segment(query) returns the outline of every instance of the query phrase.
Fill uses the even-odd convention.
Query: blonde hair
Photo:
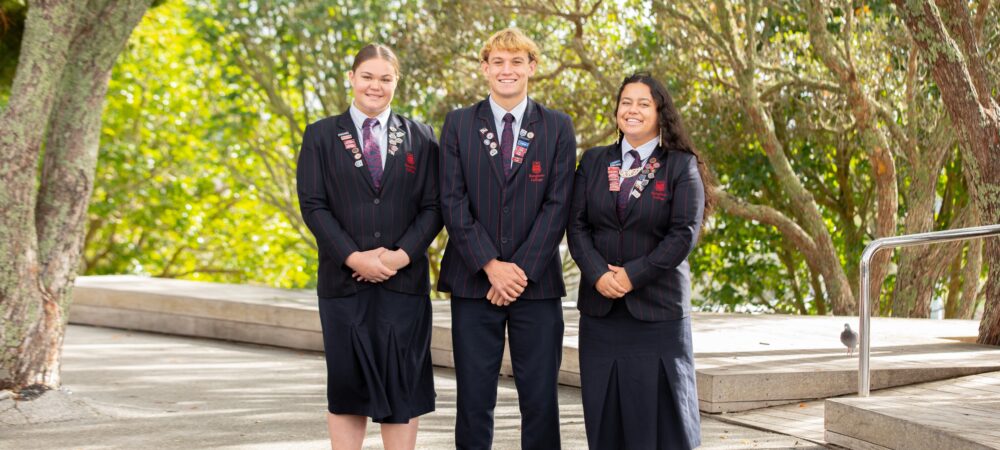
[[[523,51],[527,52],[530,61],[538,62],[540,54],[539,49],[535,42],[527,36],[520,30],[516,28],[507,28],[493,34],[486,42],[480,51],[480,60],[484,62],[488,61],[489,56],[492,51],[497,50],[514,52]]]
[[[382,59],[390,63],[396,71],[397,78],[401,75],[400,64],[398,59],[393,51],[388,47],[381,44],[374,43],[364,46],[355,56],[352,66],[352,71],[356,71],[359,66],[366,61],[371,59],[378,58]]]

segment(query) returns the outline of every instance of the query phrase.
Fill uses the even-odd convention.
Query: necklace
[[[619,172],[620,178],[624,179],[633,177],[637,175],[642,171],[643,167],[641,166],[632,169],[624,170]]]

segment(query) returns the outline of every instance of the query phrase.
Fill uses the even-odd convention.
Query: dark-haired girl
[[[706,195],[707,171],[685,130],[671,98],[662,83],[646,73],[626,77],[619,90],[615,111],[619,139],[615,144],[589,149],[583,156],[576,173],[568,236],[570,250],[581,271],[578,308],[581,312],[579,348],[585,427],[591,449],[690,449],[700,445],[700,422],[691,337],[690,308],[690,273],[687,258],[695,244],[709,201]]]
[[[360,50],[348,75],[353,91],[353,104],[342,114],[317,121],[305,129],[297,170],[297,187],[302,216],[315,237],[319,251],[318,296],[327,367],[328,426],[333,449],[361,449],[369,417],[380,424],[384,449],[414,449],[419,416],[434,410],[433,375],[430,356],[431,316],[427,248],[442,227],[438,195],[438,145],[430,127],[393,113],[389,107],[399,78],[399,61],[388,47],[372,44]]]

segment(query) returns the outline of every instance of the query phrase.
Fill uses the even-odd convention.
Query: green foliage
[[[25,23],[27,11],[27,4],[22,0],[0,0],[0,106],[5,105],[9,94],[10,84],[12,83],[20,51],[20,45]]]
[[[781,186],[740,95],[733,52],[753,53],[757,94],[795,174],[815,202],[836,249],[840,265],[856,287],[857,265],[863,246],[873,238],[876,205],[868,143],[853,114],[848,95],[813,47],[804,4],[795,1],[714,3],[625,0],[620,2],[402,0],[391,2],[321,1],[175,0],[151,11],[134,35],[113,76],[105,117],[101,159],[88,231],[86,262],[87,273],[134,273],[293,287],[315,285],[316,245],[299,217],[294,188],[294,166],[302,132],[308,123],[345,110],[351,101],[346,78],[354,53],[368,42],[388,43],[402,60],[402,77],[392,108],[440,129],[446,111],[484,98],[488,90],[479,70],[478,49],[491,33],[509,25],[522,28],[539,43],[543,55],[531,87],[531,97],[573,116],[580,150],[614,140],[613,101],[620,79],[637,70],[649,70],[667,84],[697,145],[725,190],[739,200],[771,208],[796,222],[802,215]],[[939,94],[923,65],[911,72],[910,41],[889,1],[843,3],[827,10],[826,25],[840,55],[848,55],[864,91],[882,107],[875,125],[889,136],[897,157],[900,224],[908,211],[908,189],[922,153],[900,156],[905,145],[920,149],[937,146],[948,133]],[[697,305],[705,309],[814,313],[828,311],[819,276],[789,239],[772,226],[722,213],[712,217],[691,260]],[[952,161],[935,189],[950,209],[937,212],[938,227],[950,227],[954,210],[968,203],[965,184],[945,182],[962,174],[960,165]],[[738,41],[754,33],[754,47],[722,46],[724,25],[714,13],[718,4],[730,9]],[[987,14],[984,52],[990,61],[997,60],[997,12]],[[446,239],[443,234],[430,248],[431,261],[438,261]],[[15,11],[22,2],[0,0],[0,12]]]
[[[85,257],[86,273],[135,273],[201,280],[262,283],[282,287],[300,287],[314,284],[314,273],[306,268],[315,263],[315,256],[294,229],[261,196],[254,186],[234,176],[229,167],[250,169],[256,162],[240,154],[257,129],[268,123],[252,105],[240,102],[236,86],[227,80],[227,69],[212,62],[212,49],[188,21],[184,4],[173,2],[151,11],[134,33],[112,76],[103,123],[102,148],[91,205]]]

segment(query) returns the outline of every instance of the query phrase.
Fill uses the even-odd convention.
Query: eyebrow
[[[389,74],[377,75],[371,72],[365,71],[364,71],[359,73],[359,74],[363,76],[382,77],[389,77],[393,74]]]
[[[498,57],[493,57],[488,59],[492,62],[501,62],[505,60],[504,58],[497,56]],[[524,61],[526,58],[522,56],[516,56],[509,58],[512,61]]]

